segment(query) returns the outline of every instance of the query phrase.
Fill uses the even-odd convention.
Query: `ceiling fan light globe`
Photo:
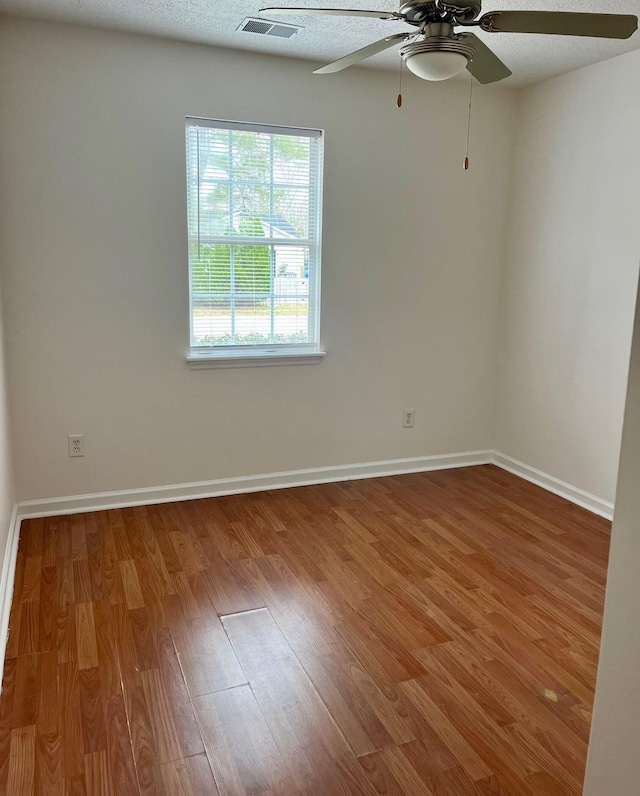
[[[406,59],[406,64],[410,71],[422,79],[432,81],[443,81],[451,78],[463,71],[467,67],[468,59],[466,55],[454,52],[430,51],[432,52],[420,52],[409,55]]]

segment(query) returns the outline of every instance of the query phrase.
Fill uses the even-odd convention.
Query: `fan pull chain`
[[[401,109],[403,101],[402,94],[402,87],[403,65],[403,60],[401,57],[400,62],[400,70],[399,87],[399,91],[397,99],[397,107]]]
[[[468,123],[466,147],[466,152],[464,162],[464,169],[468,171],[470,166],[469,155],[470,138],[471,124],[472,100],[473,96],[473,85],[474,81],[473,72],[473,68],[470,68],[470,90],[469,95],[468,118]],[[473,62],[471,62],[472,66],[473,67]]]

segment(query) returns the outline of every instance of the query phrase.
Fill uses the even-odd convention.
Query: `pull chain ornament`
[[[397,108],[401,108],[403,103],[402,90],[403,63],[403,59],[400,59],[400,72],[399,87],[399,91],[397,99]]]

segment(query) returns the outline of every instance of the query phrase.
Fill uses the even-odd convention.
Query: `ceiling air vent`
[[[302,29],[300,26],[278,22],[272,22],[257,18],[245,18],[237,29],[239,31],[247,32],[283,38],[289,38]]]

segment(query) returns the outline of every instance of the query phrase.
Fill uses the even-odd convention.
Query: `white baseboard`
[[[93,511],[221,496],[301,486],[456,468],[492,463],[493,453],[487,450],[413,458],[309,469],[156,487],[81,495],[23,502],[18,505],[18,511],[21,518],[27,518],[62,515]]]
[[[478,451],[308,469],[155,487],[80,495],[22,502],[13,510],[17,521],[28,518],[63,515],[93,511],[238,494],[293,487],[457,468],[491,463],[564,498],[600,516],[611,519],[613,515],[613,504],[497,451]],[[0,585],[0,611],[3,597],[1,580]]]
[[[492,460],[495,465],[564,498],[573,503],[609,520],[613,519],[614,504],[589,493],[504,454],[494,451]]]
[[[15,576],[21,518],[16,504],[13,509],[10,521],[0,576],[0,683],[4,666],[5,654],[8,638],[8,632]]]

